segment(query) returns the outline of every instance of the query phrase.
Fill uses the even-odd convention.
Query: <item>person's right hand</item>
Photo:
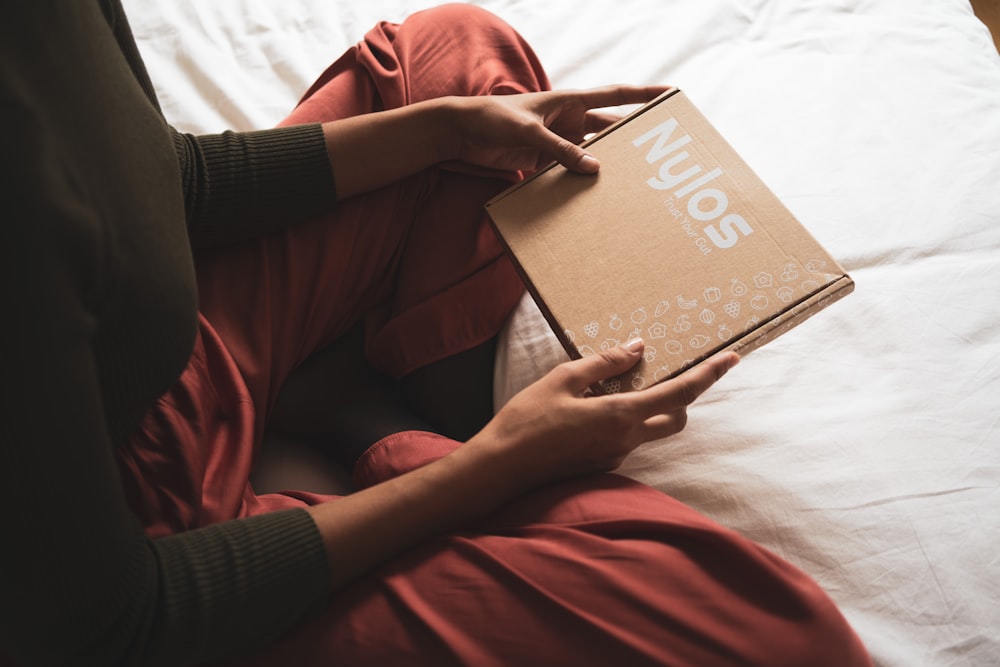
[[[517,493],[559,479],[586,473],[612,471],[640,444],[677,433],[686,426],[687,407],[740,360],[736,353],[721,353],[676,378],[641,391],[604,395],[590,395],[588,389],[598,381],[611,378],[630,370],[641,358],[643,343],[637,339],[634,345],[629,344],[592,356],[562,364],[512,398],[483,430],[469,441],[465,447],[478,447],[498,464]]]

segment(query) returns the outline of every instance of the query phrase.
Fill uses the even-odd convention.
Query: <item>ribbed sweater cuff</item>
[[[173,628],[160,626],[165,637],[186,637],[197,643],[194,651],[205,659],[264,644],[320,608],[329,593],[329,567],[319,530],[305,510],[289,510],[221,523],[156,541],[163,584],[162,620]]]

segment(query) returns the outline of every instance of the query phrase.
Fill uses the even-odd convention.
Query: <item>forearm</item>
[[[636,339],[625,346],[561,365],[511,399],[481,432],[443,458],[405,474],[336,501],[310,508],[326,550],[334,591],[388,559],[439,534],[459,528],[531,490],[570,476],[614,470],[638,444],[669,436],[685,428],[687,406],[725,374],[739,360],[735,354],[723,352],[677,378],[642,391],[594,397],[585,393],[598,380],[621,375],[636,364],[643,352],[643,341]]]
[[[341,587],[388,559],[435,536],[457,529],[485,515],[518,494],[514,476],[491,444],[477,442],[475,438],[445,457],[413,471],[332,502],[310,508],[327,550],[333,591]]]
[[[452,126],[453,111],[451,98],[440,98],[396,109],[328,122],[323,125],[330,163],[338,195],[341,199],[372,190],[397,181],[435,164],[455,157],[458,137]]]

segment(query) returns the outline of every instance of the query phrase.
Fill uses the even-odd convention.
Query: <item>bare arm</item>
[[[647,102],[666,89],[661,87],[610,86],[586,91],[555,91],[505,96],[439,98],[392,110],[328,122],[322,126],[339,198],[344,198],[386,185],[437,163],[453,160],[504,170],[533,169],[550,161],[557,161],[574,171],[590,173],[598,169],[598,162],[577,145],[587,133],[602,129],[609,121],[609,116],[591,112],[598,108]]]
[[[737,363],[738,357],[731,353],[719,355],[678,378],[640,392],[603,396],[585,396],[586,389],[598,380],[623,373],[640,359],[641,343],[632,349],[616,348],[597,356],[563,364],[513,398],[479,434],[445,457],[416,470],[337,501],[310,509],[326,545],[334,590],[357,577],[379,563],[418,543],[486,514],[526,491],[569,476],[612,470],[640,443],[676,433],[685,427],[687,406]]]

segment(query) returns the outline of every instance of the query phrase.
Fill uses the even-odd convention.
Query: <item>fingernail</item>
[[[637,353],[642,351],[644,347],[644,341],[640,338],[632,338],[622,345],[625,350],[631,353]]]
[[[585,172],[592,173],[598,171],[600,167],[598,160],[590,154],[586,154],[581,159],[579,163],[580,169]]]

